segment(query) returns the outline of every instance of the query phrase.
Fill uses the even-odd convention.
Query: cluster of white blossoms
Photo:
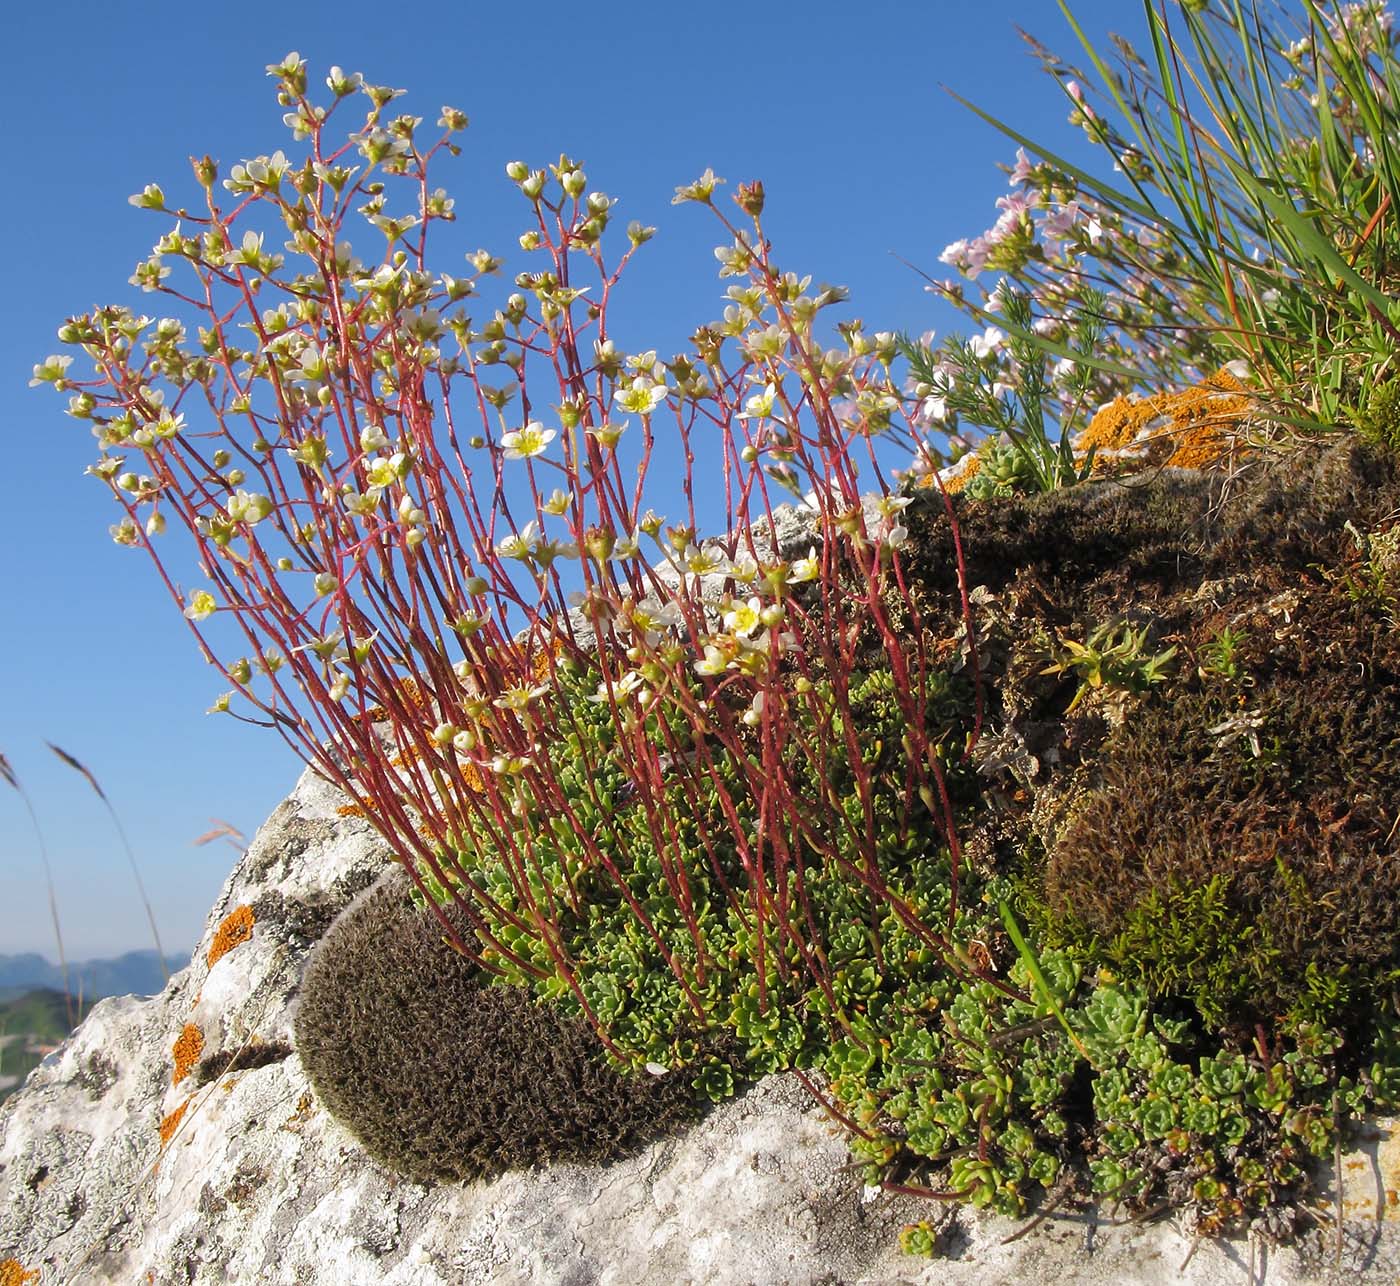
[[[689,670],[696,678],[749,680],[758,687],[743,717],[752,724],[763,718],[765,683],[774,672],[774,662],[798,643],[789,619],[794,588],[823,577],[823,558],[815,542],[800,557],[763,559],[745,550],[726,554],[726,542],[700,539],[689,527],[665,528],[665,520],[648,511],[632,532],[618,532],[594,526],[565,539],[545,533],[545,517],[562,515],[569,506],[568,492],[541,499],[539,515],[494,544],[495,556],[524,564],[536,577],[550,573],[559,560],[582,562],[588,588],[570,593],[567,602],[598,630],[608,629],[622,642],[627,668],[604,674],[592,699],[644,711]],[[900,517],[910,498],[887,494],[871,502],[871,508],[833,513],[833,528],[856,545],[896,550],[909,540]],[[646,418],[655,412],[671,392],[652,353],[625,358],[609,346],[608,358],[617,382],[612,401],[621,409]],[[644,602],[608,589],[603,567],[639,559],[646,537],[658,552],[651,569],[665,569],[666,591]],[[783,397],[778,379],[760,378],[737,418],[741,422],[766,421],[753,436],[760,442],[771,427],[782,428]],[[544,457],[559,433],[535,420],[502,435],[502,453],[507,459],[534,461]],[[566,427],[579,427],[606,448],[615,446],[625,425],[580,426],[571,409]],[[808,508],[836,510],[834,495],[821,502],[809,495]],[[519,697],[525,705],[538,694],[526,688]],[[742,457],[753,466],[759,453],[753,449]],[[1000,336],[981,337],[991,350]]]
[[[754,723],[772,700],[778,659],[797,645],[796,588],[834,574],[833,554],[814,543],[798,558],[765,557],[750,539],[707,540],[648,511],[634,523],[585,517],[600,452],[610,470],[627,427],[640,421],[650,444],[655,416],[699,411],[731,434],[742,466],[803,496],[800,468],[844,435],[883,433],[902,404],[888,380],[896,336],[841,326],[844,345],[826,350],[814,340],[813,318],[845,293],[769,267],[763,243],[741,234],[720,254],[723,275],[749,278],[727,288],[724,318],[696,332],[694,355],[662,363],[654,350],[624,353],[605,335],[600,310],[559,268],[565,249],[595,246],[614,205],[571,161],[544,172],[514,161],[506,168],[541,221],[519,238],[522,250],[555,255],[553,269],[519,274],[504,306],[477,328],[457,306],[504,263],[483,249],[466,255],[472,276],[429,273],[404,234],[454,214],[450,197],[419,182],[418,117],[378,115],[399,93],[333,67],[325,82],[336,100],[363,93],[374,109],[340,164],[276,152],[234,165],[221,185],[249,206],[331,208],[352,192],[367,199],[356,211],[387,240],[386,253],[360,260],[335,225],[212,226],[190,233],[188,221],[162,236],[131,280],[147,292],[169,293],[170,263],[195,273],[209,293],[236,284],[241,307],[208,315],[206,328],[111,307],[68,321],[59,338],[107,361],[97,385],[73,384],[68,354],[53,354],[34,367],[33,382],[75,395],[69,414],[92,423],[103,457],[93,469],[127,510],[112,536],[151,553],[168,515],[198,537],[206,588],[179,591],[184,615],[199,628],[220,612],[245,623],[251,602],[285,620],[280,652],[237,660],[223,672],[239,687],[286,666],[311,703],[371,702],[381,677],[409,665],[396,620],[361,591],[377,576],[436,579],[438,540],[452,533],[454,509],[433,421],[449,403],[428,401],[422,376],[464,380],[487,420],[462,445],[489,451],[494,469],[523,465],[533,503],[513,522],[497,496],[485,537],[476,529],[445,584],[466,594],[445,625],[464,639],[502,624],[500,603],[533,577],[541,620],[568,600],[614,642],[597,697],[638,711],[672,691],[690,701],[730,685]],[[435,693],[441,725],[410,729],[429,754],[435,745],[495,774],[519,773],[549,690],[538,671],[515,683],[508,668],[491,686],[462,661],[459,692]],[[562,319],[576,303],[590,309],[568,338],[598,325],[578,363],[588,382],[562,387],[557,421],[532,418],[524,394],[525,355],[565,341]],[[859,508],[835,516],[836,496],[822,498],[825,532],[877,556],[907,539],[893,498],[875,519]],[[318,134],[328,111],[305,101],[306,65],[295,52],[270,68],[294,109],[285,119],[297,142]],[[178,411],[186,388],[203,388],[224,443],[208,451]],[[415,206],[390,212],[384,182],[357,183],[370,170],[411,183]],[[130,199],[139,208],[179,217],[152,183]],[[677,199],[709,202],[719,180],[708,172]],[[195,178],[211,194],[220,180],[217,162],[195,161]],[[728,340],[743,363],[733,383],[719,377]],[[801,416],[834,415],[836,421],[804,441]],[[479,372],[495,365],[510,372],[501,388],[484,384]],[[447,107],[438,125],[452,133],[467,119]],[[633,250],[655,231],[634,223],[626,231]],[[756,217],[762,196],[749,189],[739,206]],[[517,396],[525,413],[507,420],[505,408]],[[536,485],[557,472],[558,488]],[[277,684],[271,706],[289,698]]]

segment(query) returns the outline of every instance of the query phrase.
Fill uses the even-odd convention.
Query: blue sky
[[[0,632],[0,746],[31,795],[50,849],[69,956],[77,958],[151,945],[144,915],[110,820],[86,784],[43,746],[53,741],[91,767],[121,815],[142,867],[166,948],[188,950],[235,856],[226,845],[192,846],[218,817],[251,834],[291,787],[301,767],[276,736],[203,713],[221,688],[141,554],[112,545],[106,530],[118,515],[104,487],[82,473],[96,453],[87,428],[63,415],[64,399],[26,386],[34,363],[60,348],[53,333],[66,316],[110,301],[158,312],[126,279],[167,223],[126,203],[148,181],[188,198],[190,155],[213,154],[224,166],[291,144],[264,67],[294,48],[309,61],[315,86],[332,63],[410,92],[402,108],[433,122],[445,102],[470,114],[462,158],[444,163],[436,178],[455,197],[461,238],[515,260],[523,206],[502,168],[514,157],[542,167],[564,152],[585,163],[591,185],[618,199],[618,228],[634,217],[659,229],[624,281],[624,342],[673,354],[695,326],[720,314],[723,290],[712,254],[718,228],[697,206],[671,207],[672,191],[710,166],[731,182],[761,177],[767,189],[766,229],[784,266],[851,289],[848,310],[873,329],[943,330],[953,323],[902,259],[940,276],[939,250],[992,224],[1014,147],[942,92],[945,84],[1054,146],[1084,153],[1055,85],[1039,71],[1015,31],[1018,22],[1067,56],[1078,52],[1054,4],[999,0],[974,5],[901,1],[692,5],[418,3],[411,6],[243,0],[211,28],[212,11],[167,4],[58,0],[12,10],[0,59],[10,102],[33,132],[13,139],[3,222],[11,257],[0,329],[0,409],[10,481],[0,520],[5,599]],[[19,798],[0,788],[0,952],[54,951],[33,833]],[[1138,28],[1138,6],[1119,0],[1087,0],[1074,8],[1089,29]]]

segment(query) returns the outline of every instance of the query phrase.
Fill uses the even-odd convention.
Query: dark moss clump
[[[1267,1022],[1295,1009],[1335,1018],[1374,1002],[1400,978],[1400,852],[1393,813],[1400,770],[1400,637],[1378,614],[1332,590],[1306,591],[1286,615],[1255,621],[1241,658],[1253,688],[1215,685],[1151,703],[1106,739],[1094,788],[1072,808],[1048,857],[1043,884],[1049,906],[1081,934],[1092,936],[1114,964],[1158,993],[1185,995],[1208,1016]]]
[[[437,920],[413,905],[403,873],[395,872],[349,906],[320,943],[306,972],[295,1024],[296,1047],[319,1098],[376,1160],[419,1181],[461,1181],[555,1160],[594,1162],[612,1158],[694,1117],[698,1110],[688,1074],[626,1076],[607,1064],[596,1037],[584,1021],[535,1001],[521,988],[485,985],[481,975],[444,943]]]
[[[1199,553],[1219,484],[1203,476],[1170,471],[1152,477],[987,501],[957,501],[956,511],[970,585],[984,585],[997,592],[1018,575],[1032,574],[1047,586],[1057,586],[1068,596],[1110,574],[1142,583],[1173,584],[1199,563]],[[938,496],[922,500],[919,521],[907,520],[911,531],[923,530],[910,554],[912,580],[932,589],[951,590],[958,584],[951,527]]]
[[[294,1051],[284,1042],[263,1042],[256,1038],[231,1054],[226,1051],[205,1056],[195,1066],[192,1073],[195,1087],[202,1087],[226,1074],[257,1069],[277,1063],[288,1057]]]
[[[1209,560],[1216,571],[1237,571],[1251,567],[1267,567],[1277,575],[1305,572],[1316,577],[1319,567],[1334,568],[1345,559],[1351,539],[1344,525],[1349,521],[1361,529],[1373,528],[1400,505],[1400,459],[1392,451],[1350,437],[1322,453],[1302,452],[1274,463],[1264,474],[1236,493],[1222,515],[1222,532]]]

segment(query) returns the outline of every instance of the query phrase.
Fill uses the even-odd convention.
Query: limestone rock
[[[364,822],[336,815],[342,796],[308,772],[260,831],[219,897],[193,962],[157,997],[107,999],[0,1110],[0,1271],[37,1270],[39,1285],[110,1283],[167,1286],[237,1282],[314,1286],[516,1286],[820,1284],[1242,1283],[1252,1252],[1243,1244],[1191,1243],[1167,1220],[1135,1226],[1096,1212],[1053,1216],[1008,1244],[1018,1225],[935,1203],[862,1189],[840,1137],[795,1078],[772,1077],[714,1111],[692,1130],[607,1167],[554,1166],[475,1185],[420,1186],[379,1168],[317,1103],[291,1044],[291,1022],[305,957],[336,913],[382,872],[389,855]],[[1330,1231],[1296,1248],[1255,1252],[1255,1282],[1393,1282],[1400,1267],[1396,1216],[1397,1142],[1379,1127],[1344,1164],[1347,1217],[1338,1260]],[[939,1227],[942,1258],[931,1262],[902,1256],[895,1243],[900,1226],[923,1219]],[[201,1039],[186,1038],[178,1068],[173,1046],[192,1025]]]

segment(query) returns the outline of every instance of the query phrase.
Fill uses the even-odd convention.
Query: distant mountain
[[[84,1000],[124,994],[153,995],[164,989],[165,981],[157,952],[151,949],[128,952],[116,957],[69,963],[70,988],[76,996],[80,989]],[[0,954],[0,995],[14,995],[36,988],[62,989],[63,977],[60,968],[37,953],[23,953],[14,955]],[[172,974],[188,963],[189,957],[167,956],[167,967]]]

